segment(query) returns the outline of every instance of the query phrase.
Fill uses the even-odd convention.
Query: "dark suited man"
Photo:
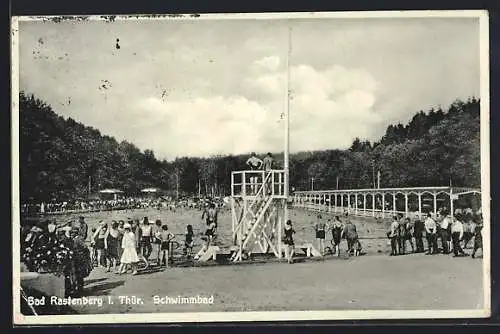
[[[403,253],[406,253],[406,242],[409,241],[411,248],[412,253],[415,252],[414,246],[412,238],[413,229],[413,225],[411,224],[410,217],[409,219],[408,217],[404,219],[402,232],[403,234],[402,241],[402,245]]]
[[[404,255],[405,253],[405,240],[404,240],[406,232],[405,231],[405,223],[401,216],[399,216],[399,223],[397,233],[397,239],[398,251],[399,255]]]
[[[416,252],[419,253],[425,252],[424,251],[423,234],[425,230],[424,222],[422,220],[420,215],[414,223],[414,235],[416,247]]]

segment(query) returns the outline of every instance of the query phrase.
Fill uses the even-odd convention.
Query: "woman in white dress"
[[[131,230],[131,225],[127,222],[124,226],[124,234],[122,240],[122,247],[123,251],[120,262],[119,274],[126,273],[128,265],[132,266],[133,271],[133,275],[137,274],[136,264],[139,260],[136,249],[136,241],[135,234]]]

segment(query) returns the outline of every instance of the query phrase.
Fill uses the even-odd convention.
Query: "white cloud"
[[[22,89],[46,101],[62,116],[71,117],[118,139],[131,141],[142,149],[153,148],[158,157],[172,158],[178,155],[208,155],[218,153],[242,153],[250,151],[280,151],[283,145],[283,122],[277,122],[285,109],[286,77],[284,66],[287,48],[287,21],[225,20],[204,20],[185,23],[174,20],[137,23],[133,21],[109,24],[101,22],[73,23],[25,22],[20,25],[20,84]],[[438,105],[445,106],[457,98],[464,98],[479,91],[478,23],[472,20],[441,19],[395,20],[318,20],[298,21],[293,30],[291,126],[291,151],[348,147],[355,136],[378,140],[389,123],[407,121],[416,111]],[[111,81],[114,87],[105,91],[97,89],[103,79]],[[120,37],[121,50],[115,50],[115,40]]]
[[[254,62],[254,66],[258,68],[258,69],[262,69],[270,71],[276,71],[278,68],[280,64],[280,58],[277,56],[267,56]]]
[[[197,98],[193,100],[184,100],[163,102],[154,96],[138,102],[137,108],[147,110],[147,117],[150,125],[147,137],[155,150],[162,153],[169,153],[170,157],[183,155],[196,156],[200,155],[204,156],[217,153],[226,154],[236,154],[249,151],[257,147],[265,147],[265,143],[261,142],[261,130],[268,117],[266,109],[257,103],[240,96],[234,96],[226,98],[219,96],[208,98]],[[157,137],[162,137],[162,141],[154,141]],[[143,134],[138,139],[145,138]]]
[[[253,101],[241,95],[201,97],[190,100],[169,100],[165,101],[153,96],[140,100],[134,108],[143,112],[143,118],[139,126],[149,129],[146,134],[142,133],[134,139],[162,154],[170,153],[170,157],[185,155],[194,156],[216,154],[236,154],[253,151],[281,151],[283,146],[283,129],[284,123],[280,121],[280,114],[284,111],[286,74],[282,72],[267,72],[247,79],[247,83],[269,95],[270,100],[266,102]],[[375,98],[376,83],[369,73],[357,70],[344,69],[337,66],[319,72],[309,65],[299,65],[291,69],[292,84],[294,95],[291,104],[292,151],[309,150],[349,146],[354,136],[369,137],[372,128],[382,120],[373,109]],[[352,81],[351,76],[362,80]],[[335,81],[331,74],[335,72]]]

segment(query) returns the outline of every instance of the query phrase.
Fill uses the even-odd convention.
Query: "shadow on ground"
[[[83,292],[82,296],[96,296],[109,295],[112,289],[123,285],[125,281],[121,280],[119,281],[105,282],[105,283],[94,285],[93,286],[84,288],[84,292]]]

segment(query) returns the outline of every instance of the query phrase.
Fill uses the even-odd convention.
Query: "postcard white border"
[[[167,15],[151,17],[144,15],[125,15],[113,17],[113,21],[136,20],[222,20],[249,19],[267,20],[271,19],[336,18],[356,19],[361,18],[479,18],[480,30],[480,70],[481,120],[480,131],[481,153],[481,181],[482,207],[485,225],[483,269],[484,309],[466,310],[359,310],[334,311],[226,312],[117,314],[24,316],[20,313],[20,282],[19,275],[13,275],[13,325],[99,324],[120,323],[192,323],[221,322],[340,320],[407,319],[437,319],[482,318],[491,316],[490,239],[490,167],[489,102],[489,20],[487,11],[479,10],[471,10],[457,11],[450,11],[388,11],[366,12],[317,12],[295,13],[245,13],[233,14]],[[19,241],[20,214],[19,205],[19,62],[19,21],[31,21],[48,20],[61,16],[48,16],[40,17],[32,16],[30,17],[13,17],[11,27],[12,58],[11,62],[12,84],[12,199],[13,227],[12,231],[13,259],[20,259]],[[84,18],[89,21],[106,21],[105,16],[89,16]],[[20,262],[13,260],[13,273],[20,273]]]

